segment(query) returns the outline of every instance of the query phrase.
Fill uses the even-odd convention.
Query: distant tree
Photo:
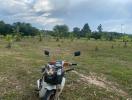
[[[109,36],[107,32],[102,32],[101,35],[101,39],[104,40],[109,40]]]
[[[0,35],[4,35],[5,36],[7,34],[11,34],[12,32],[12,26],[9,24],[5,24],[5,22],[4,21],[0,21]]]
[[[82,29],[81,32],[81,36],[84,37],[88,36],[89,38],[91,35],[91,30],[87,22]]]
[[[13,30],[14,36],[16,41],[20,41],[21,39],[21,34],[19,30],[20,30],[18,25],[15,30],[14,28]]]
[[[38,33],[39,39],[40,43],[43,39],[43,33],[41,32]]]
[[[69,36],[72,42],[74,40],[75,34],[76,33],[70,32]]]
[[[97,40],[97,39],[101,39],[101,34],[100,33],[95,31],[96,32],[92,32],[91,38],[93,38]]]
[[[73,30],[73,32],[78,39],[80,38],[80,28],[76,27],[74,27]]]
[[[63,31],[63,34],[62,35],[64,38],[69,37],[69,29],[67,25],[62,25],[61,27]]]
[[[5,32],[5,23],[2,21],[0,21],[0,31],[1,35],[6,35]]]
[[[22,34],[20,35],[27,36],[33,36],[38,35],[36,34],[40,31],[36,28],[34,26],[33,28],[31,24],[27,23],[15,22],[17,23],[13,23],[13,28],[16,29],[17,29],[18,26],[19,28],[19,32],[24,34]]]
[[[55,25],[53,29],[54,33],[55,35],[56,33],[55,37],[56,35],[57,39],[64,37],[65,38],[69,36],[69,29],[67,25],[56,25],[56,27]]]
[[[12,25],[8,24],[5,24],[4,31],[5,29],[5,34],[12,34],[13,30]]]
[[[99,33],[101,34],[101,38],[111,41],[113,41],[115,39],[120,39],[123,35],[123,34],[115,32],[101,32],[103,33]]]
[[[11,25],[10,24],[6,24],[4,21],[0,21],[0,35],[2,35],[6,36],[7,34],[11,34],[18,35],[18,34],[19,33],[21,33],[19,35],[25,36],[33,36],[37,35],[37,34],[39,30],[31,25],[32,24],[26,23],[16,22]],[[19,26],[19,31],[18,33],[17,31],[17,30]]]
[[[98,32],[101,33],[102,33],[103,29],[101,23],[97,28]]]
[[[109,36],[109,41],[113,41],[113,34],[111,32]]]
[[[61,37],[60,28],[59,24],[58,26],[57,24],[56,26],[54,26],[53,30],[55,38],[56,36],[56,41],[59,41],[59,37]]]
[[[91,33],[86,33],[86,37],[88,41],[89,40],[91,36]]]
[[[130,37],[130,41],[132,42],[132,35],[128,36]]]
[[[128,35],[125,35],[121,37],[121,38],[124,43],[124,47],[127,47],[127,42],[130,40]]]
[[[8,43],[6,47],[9,48],[11,48],[12,47],[13,37],[12,35],[6,35],[6,37],[5,38]]]

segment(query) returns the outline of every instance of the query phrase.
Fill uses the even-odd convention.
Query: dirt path
[[[122,96],[128,97],[128,96],[127,92],[126,92],[121,89],[117,88],[117,84],[115,85],[114,83],[110,82],[108,82],[105,78],[99,77],[94,73],[92,73],[88,76],[86,76],[76,71],[73,71],[73,73],[77,74],[80,78],[81,81],[83,81],[88,84],[92,84],[105,89],[108,91],[113,92]]]

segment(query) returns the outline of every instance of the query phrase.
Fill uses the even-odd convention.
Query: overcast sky
[[[37,27],[41,29],[44,28],[48,29],[52,29],[53,26],[57,24],[67,24],[70,28],[71,29],[76,26],[82,28],[85,23],[89,24],[92,31],[97,30],[97,25],[102,24],[104,31],[112,31],[121,32],[121,24],[123,24],[123,32],[130,33],[132,34],[132,0],[0,0],[0,20],[3,20],[7,23],[11,23],[16,22],[18,21],[31,23],[32,25]]]

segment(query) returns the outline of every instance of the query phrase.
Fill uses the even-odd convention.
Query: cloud
[[[6,16],[6,15],[10,15],[15,14],[21,12],[19,11],[24,12],[27,8],[27,7],[24,2],[21,2],[21,3],[15,0],[3,0],[5,1],[1,0],[0,0],[1,4],[0,2],[0,13]]]
[[[69,19],[73,20],[72,21],[72,22],[67,23],[72,26],[70,27],[74,27],[75,25],[81,27],[87,22],[89,23],[92,29],[92,30],[96,30],[97,26],[100,24],[102,24],[105,31],[107,30],[111,31],[115,31],[120,32],[120,25],[125,23],[126,29],[129,29],[125,32],[132,33],[130,29],[127,28],[128,27],[132,26],[132,24],[128,22],[131,22],[132,15],[131,10],[132,10],[131,5],[132,7],[132,1],[130,0],[98,0],[77,0],[77,2],[75,5],[74,2],[70,2],[72,3],[70,7],[71,9],[69,13]]]
[[[56,17],[55,15],[56,13],[54,12],[58,12],[62,13],[64,11],[65,13],[65,8],[67,7],[66,4],[67,0],[63,0],[66,1],[61,3],[63,4],[60,4],[61,0],[54,0],[54,2],[51,1],[53,0],[3,0],[5,1],[1,0],[0,0],[1,4],[0,5],[0,14],[2,14],[2,16],[0,16],[0,17],[2,20],[6,20],[6,22],[14,22],[18,21],[25,22],[29,22],[35,25],[39,24],[39,26],[48,25],[53,25],[51,26],[58,24],[63,24],[63,19],[61,18]],[[9,4],[7,3],[9,2]],[[8,4],[8,7],[7,5]]]
[[[52,4],[49,0],[37,0],[33,6],[34,10],[37,12],[43,12],[41,11],[45,12],[49,12],[53,10],[54,8]]]
[[[79,26],[81,28],[84,24],[88,22],[92,29],[92,30],[96,30],[97,25],[102,24],[104,28],[104,30],[112,31],[116,31],[120,32],[120,25],[123,24],[126,26],[124,30],[127,29],[126,33],[127,31],[129,34],[132,30],[128,28],[132,27],[132,21],[131,20],[132,16],[131,9],[132,11],[131,5],[132,7],[132,0],[0,0],[0,20],[3,20],[9,23],[12,23],[18,21],[24,22],[28,22],[40,28],[45,26],[48,28],[53,28],[51,27],[57,24],[68,24],[71,28],[75,26]]]

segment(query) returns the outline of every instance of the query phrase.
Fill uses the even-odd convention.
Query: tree
[[[37,34],[39,30],[37,28],[33,27],[32,26],[32,25],[28,23],[24,23],[18,22],[11,24],[13,25],[7,24],[6,25],[4,21],[0,21],[0,34],[6,36],[8,34],[12,34],[17,35],[19,33],[19,35],[27,36],[31,35],[29,36],[33,36],[37,35]],[[19,32],[17,31],[19,30]],[[19,26],[19,29],[18,28]]]
[[[5,22],[4,21],[0,21],[0,34],[5,36],[6,34],[10,34],[12,31],[12,26],[9,24],[5,24]]]
[[[19,32],[22,33],[24,33],[20,35],[27,36],[33,36],[38,35],[36,34],[40,31],[36,28],[34,26],[33,28],[31,24],[27,23],[15,22],[17,23],[13,23],[13,25],[12,25],[14,29],[18,29],[16,28],[19,27]]]
[[[101,23],[97,28],[98,32],[101,33],[102,33],[102,29],[103,30]]]
[[[113,34],[111,32],[109,36],[109,41],[113,41]]]
[[[38,33],[39,39],[39,41],[42,41],[43,40],[42,36],[43,38],[43,33],[41,32]]]
[[[128,35],[124,35],[126,36],[122,36],[121,39],[122,39],[124,43],[124,47],[127,47],[127,43],[129,40],[129,39]]]
[[[1,35],[5,35],[5,23],[2,21],[0,21],[0,31]]]
[[[69,29],[67,25],[57,25],[55,26],[54,26],[53,30],[55,35],[57,38],[58,39],[64,37],[64,38],[69,36]]]
[[[87,22],[82,29],[81,32],[81,36],[84,37],[88,36],[89,38],[91,35],[91,30]]]
[[[97,39],[101,39],[101,34],[95,31],[96,32],[92,32],[91,38],[93,38],[97,40]]]
[[[13,29],[13,32],[15,36],[14,36],[16,41],[20,41],[21,39],[21,32],[20,34],[19,29],[20,31],[19,26],[17,26],[16,29]]]
[[[69,36],[72,42],[74,40],[75,34],[76,33],[70,32]]]
[[[90,41],[91,33],[86,33],[86,37],[88,41],[89,39]]]
[[[61,26],[57,25],[55,26],[54,26],[53,30],[55,35],[54,36],[56,37],[56,41],[59,41],[59,37],[61,37],[60,28],[60,27]]]
[[[11,34],[13,31],[12,26],[9,24],[5,24],[4,31],[5,29],[5,33],[3,34]]]
[[[13,37],[12,35],[6,35],[6,37],[5,38],[8,43],[6,47],[9,48],[11,48],[12,47]]]
[[[80,28],[76,27],[74,27],[73,30],[73,32],[78,39],[80,38]]]

